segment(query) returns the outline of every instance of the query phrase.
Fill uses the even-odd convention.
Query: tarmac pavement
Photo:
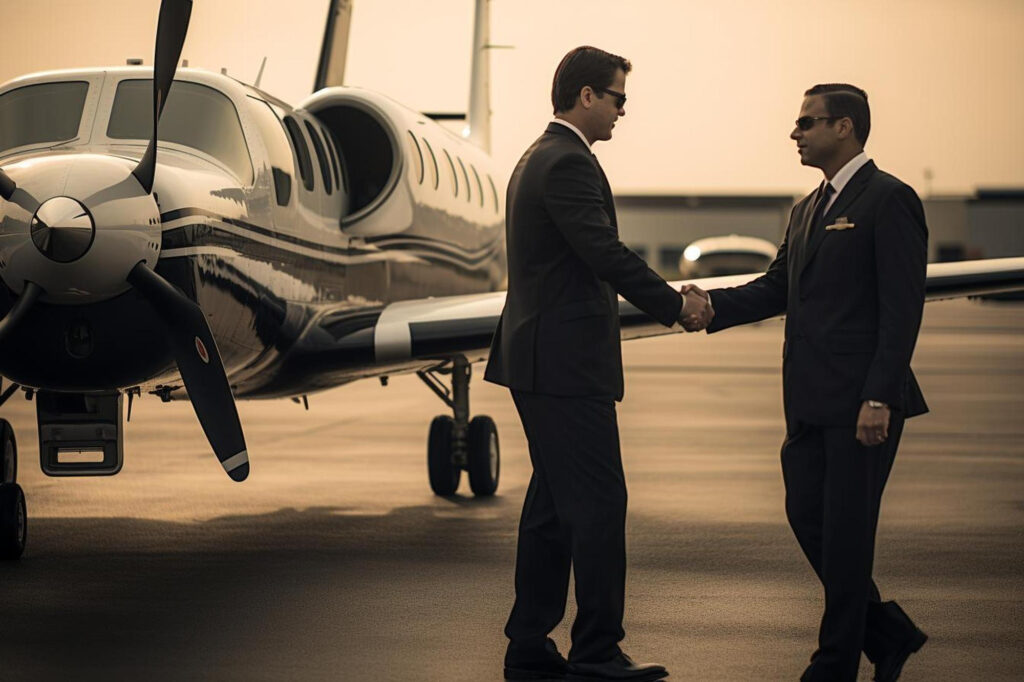
[[[22,560],[0,565],[0,678],[5,680],[114,679],[500,681],[504,620],[511,603],[515,532],[530,469],[520,425],[506,390],[484,383],[477,365],[471,392],[473,414],[490,414],[498,423],[503,457],[500,490],[494,499],[472,499],[465,479],[458,497],[433,497],[426,481],[425,448],[428,421],[444,407],[414,376],[393,377],[387,389],[369,380],[310,397],[310,411],[288,401],[238,403],[253,466],[249,480],[238,485],[223,475],[187,402],[163,405],[153,396],[137,401],[126,429],[124,470],[114,478],[49,479],[38,470],[34,405],[15,396],[0,411],[15,426],[30,518],[28,547]],[[814,648],[822,594],[785,521],[779,455],[783,430],[780,399],[781,323],[770,322],[718,334],[663,337],[624,344],[628,393],[618,412],[630,496],[625,650],[636,659],[665,663],[676,682],[797,680]],[[931,639],[908,663],[901,681],[1024,680],[1024,304],[930,303],[913,364],[932,412],[908,423],[883,502],[875,574],[885,598],[897,598]],[[565,652],[573,611],[571,599],[565,622],[554,635]],[[871,668],[864,659],[859,680],[871,680]]]

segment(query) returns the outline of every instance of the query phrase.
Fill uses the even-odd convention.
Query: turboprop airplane
[[[475,495],[493,495],[499,483],[499,436],[489,416],[469,417],[470,364],[484,359],[505,298],[504,202],[488,152],[487,0],[477,0],[467,139],[379,93],[348,87],[321,88],[296,108],[223,74],[177,67],[191,13],[191,0],[162,0],[154,66],[60,71],[25,76],[0,86],[0,342],[0,373],[9,380],[0,404],[20,389],[36,400],[41,468],[49,476],[114,475],[123,464],[123,403],[143,394],[190,400],[214,453],[231,479],[242,482],[250,471],[248,451],[234,400],[297,397],[355,380],[415,371],[452,411],[434,418],[428,434],[428,478],[435,494],[453,495],[465,470]],[[931,267],[927,287],[932,298],[1024,288],[1024,258]],[[27,521],[24,493],[16,481],[18,452],[10,424],[0,419],[0,558],[18,558],[24,551]],[[669,332],[625,301],[619,301],[624,340]],[[704,288],[745,282],[755,275],[696,280]]]

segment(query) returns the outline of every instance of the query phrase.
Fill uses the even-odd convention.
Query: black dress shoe
[[[523,680],[536,682],[549,681],[560,681],[565,679],[568,666],[566,659],[560,654],[554,641],[546,637],[542,643],[523,644],[522,642],[510,642],[504,661],[504,676],[506,680]]]
[[[902,646],[876,661],[874,681],[879,682],[896,682],[900,675],[904,665],[911,654],[917,652],[927,640],[927,635],[916,627],[911,635]]]
[[[598,663],[570,663],[566,681],[571,682],[613,681],[632,682],[656,682],[668,676],[668,672],[663,666],[656,664],[635,664],[625,653],[620,653],[609,661]]]

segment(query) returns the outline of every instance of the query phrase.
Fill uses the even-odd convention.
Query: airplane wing
[[[505,299],[505,292],[489,293],[400,301],[372,311],[363,311],[356,317],[339,313],[328,313],[310,326],[289,352],[288,369],[277,376],[289,376],[296,386],[323,388],[353,379],[412,371],[437,365],[456,355],[464,355],[471,363],[485,360]],[[1024,257],[935,264],[928,265],[926,293],[928,301],[1024,290]],[[666,328],[620,297],[619,302],[623,340],[683,332],[680,326]],[[677,289],[685,283],[694,283],[706,290],[740,285],[758,277],[760,273],[670,282]],[[289,387],[281,385],[270,392],[277,395],[295,394]]]

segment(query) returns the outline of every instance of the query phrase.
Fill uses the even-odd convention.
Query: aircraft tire
[[[461,478],[461,471],[455,464],[453,457],[453,437],[454,421],[452,417],[447,415],[439,415],[431,422],[428,439],[428,448],[427,457],[429,482],[432,490],[436,495],[444,497],[453,495],[457,489]]]
[[[27,537],[27,514],[24,495],[20,486],[16,483],[1,483],[0,488],[0,560],[12,560],[20,558],[24,550]]]
[[[0,419],[0,483],[12,483],[16,482],[17,470],[17,449],[15,435],[11,425],[6,419]]]
[[[500,452],[497,429],[493,419],[488,416],[481,415],[472,419],[468,427],[467,440],[467,466],[471,490],[477,496],[491,496],[497,491],[500,472]]]

